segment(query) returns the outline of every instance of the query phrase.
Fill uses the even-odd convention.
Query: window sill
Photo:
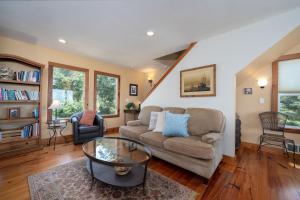
[[[285,133],[291,133],[300,134],[300,128],[285,128],[284,132],[285,130]]]
[[[70,122],[71,121],[70,118],[71,117],[67,118],[57,118],[57,120],[60,120]],[[47,123],[51,122],[52,121],[56,119],[47,119]]]
[[[102,115],[103,118],[116,118],[121,116],[118,114],[114,115]]]

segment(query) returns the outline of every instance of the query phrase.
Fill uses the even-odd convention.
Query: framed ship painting
[[[183,97],[191,97],[212,96],[216,96],[216,66],[214,63],[213,65],[209,65],[190,69],[180,71],[180,96]]]

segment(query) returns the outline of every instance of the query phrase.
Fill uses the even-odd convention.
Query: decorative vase
[[[13,70],[3,64],[4,65],[0,65],[0,79],[9,80],[13,80],[13,76],[14,76]]]
[[[114,168],[117,175],[123,176],[124,175],[128,174],[132,168],[133,167],[128,167],[122,166],[124,167],[116,166]]]
[[[122,176],[128,174],[132,168],[133,167],[123,166],[114,166],[114,167],[116,174]],[[115,163],[116,162],[117,163],[121,163],[124,161],[121,159],[116,159]]]

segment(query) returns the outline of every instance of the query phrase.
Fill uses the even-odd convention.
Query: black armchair
[[[80,113],[76,113],[71,116],[71,120],[73,131],[73,143],[76,144],[83,143],[93,139],[94,138],[98,137],[102,137],[104,132],[103,118],[98,114],[96,114],[93,124],[93,126],[84,125],[80,125],[80,119],[82,118],[83,112],[78,112]]]

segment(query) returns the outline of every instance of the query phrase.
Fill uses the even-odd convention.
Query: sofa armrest
[[[219,133],[208,133],[204,135],[203,135],[201,139],[202,139],[203,142],[210,144],[212,144],[217,141],[221,139],[221,134]]]
[[[79,127],[79,124],[80,126],[78,118],[76,116],[72,116],[71,119],[72,126],[73,130],[74,137],[77,137],[79,134],[79,129],[78,131]]]
[[[135,120],[131,121],[128,121],[127,124],[129,126],[138,126],[142,125],[141,121],[139,120]]]

